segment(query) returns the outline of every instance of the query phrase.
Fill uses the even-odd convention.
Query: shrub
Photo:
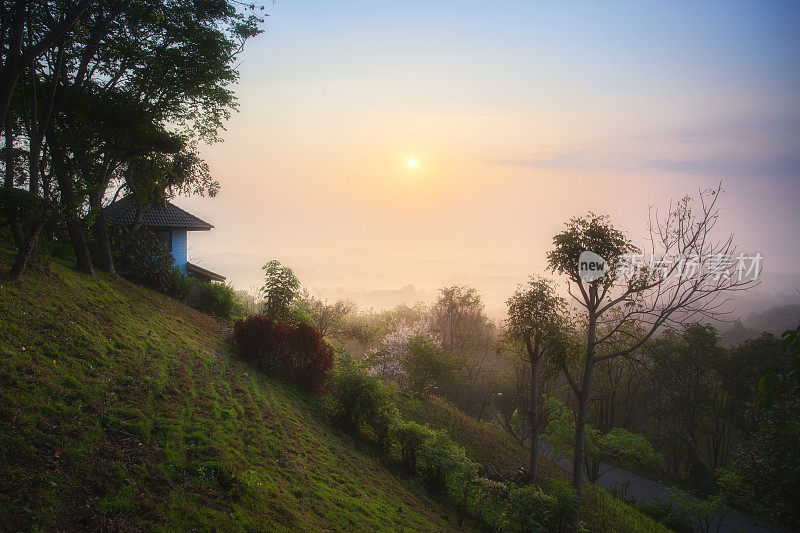
[[[401,421],[394,430],[400,449],[401,460],[405,467],[411,471],[415,471],[417,467],[417,460],[422,443],[429,439],[433,438],[435,434],[427,425],[422,425],[412,421]]]
[[[108,228],[112,243],[113,257],[116,269],[119,274],[130,281],[151,287],[163,293],[179,298],[185,297],[188,291],[183,275],[175,267],[173,256],[168,250],[165,242],[154,233],[146,229],[141,229],[135,232],[121,228]]]
[[[286,348],[283,360],[283,371],[290,379],[306,390],[317,392],[321,391],[332,367],[333,361],[333,347],[323,340],[321,335],[312,325],[301,323],[295,326],[288,328],[289,334],[287,338]]]
[[[168,295],[179,300],[185,300],[188,296],[195,282],[187,275],[181,272],[177,268],[173,268],[166,277],[164,281],[164,292]]]
[[[347,354],[343,354],[331,375],[329,386],[328,408],[334,419],[347,428],[353,430],[359,429],[362,424],[368,425],[374,433],[378,442],[384,445],[388,444],[390,434],[398,416],[393,391],[378,379],[368,374],[364,368],[356,362]]]
[[[278,372],[280,364],[280,357],[284,350],[288,334],[288,329],[267,315],[255,315],[243,320],[237,321],[234,326],[235,339],[241,356],[253,364],[271,373]]]
[[[691,533],[695,531],[694,524],[685,508],[677,507],[669,501],[664,501],[657,498],[655,503],[651,504],[644,503],[636,504],[636,508],[667,527],[671,530],[677,533]]]
[[[241,356],[264,369],[269,373],[278,374],[294,382],[304,389],[318,393],[323,387],[332,366],[333,350],[329,344],[323,341],[319,332],[309,325],[287,326],[266,315],[255,315],[243,320],[238,320],[235,324],[235,337]]]
[[[483,477],[479,477],[472,482],[475,489],[475,506],[474,513],[478,520],[487,525],[493,530],[499,530],[501,529],[507,503],[509,488],[507,484],[502,482],[496,481]]]
[[[467,457],[464,449],[457,445],[443,432],[433,432],[433,435],[423,440],[418,449],[418,457],[422,462],[422,476],[432,489],[439,491],[446,489],[449,481],[453,482],[455,490],[460,493],[464,490],[464,484],[472,480],[477,470],[477,465]]]
[[[555,478],[551,478],[546,485],[548,493],[555,499],[555,504],[552,510],[551,519],[552,524],[558,532],[570,529],[577,517],[576,509],[577,501],[577,495],[573,486],[568,482],[564,480]]]
[[[518,526],[521,531],[545,531],[553,518],[553,513],[557,503],[556,498],[548,494],[538,486],[529,485],[513,489],[509,492],[508,515],[511,527]]]
[[[204,283],[200,285],[200,291],[196,305],[197,309],[205,313],[228,320],[235,318],[243,318],[246,314],[244,305],[239,300],[235,290],[232,286],[218,283]]]

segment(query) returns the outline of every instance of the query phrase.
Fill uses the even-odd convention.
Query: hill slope
[[[367,529],[448,530],[456,527],[452,511],[427,497],[414,483],[393,475],[355,442],[328,427],[315,402],[267,378],[229,356],[218,324],[205,316],[149,290],[100,274],[93,279],[76,273],[57,261],[45,272],[29,272],[16,284],[0,284],[0,530],[100,528],[131,529],[174,528],[242,530],[329,529]],[[6,269],[11,255],[0,249],[0,267]]]

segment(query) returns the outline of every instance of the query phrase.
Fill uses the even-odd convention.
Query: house
[[[210,231],[214,226],[206,222],[171,203],[167,201],[166,205],[147,209],[143,212],[140,223],[141,227],[149,229],[161,237],[172,254],[177,268],[182,272],[194,278],[199,282],[219,281],[224,283],[225,277],[206,269],[188,262],[188,232],[195,231]],[[129,226],[133,224],[136,218],[137,212],[134,200],[130,195],[112,203],[103,210],[104,215],[108,223],[115,226]]]

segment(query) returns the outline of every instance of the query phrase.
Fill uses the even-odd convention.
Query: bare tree
[[[657,210],[651,212],[649,223],[649,261],[638,262],[630,259],[640,252],[622,232],[613,227],[607,217],[590,213],[586,218],[572,218],[564,231],[554,236],[554,249],[548,253],[549,269],[569,277],[568,292],[585,317],[586,333],[581,375],[573,376],[565,363],[563,369],[568,382],[578,399],[573,468],[573,484],[577,491],[579,507],[582,494],[586,421],[592,393],[593,370],[599,362],[630,355],[643,346],[660,328],[680,325],[705,318],[719,318],[727,313],[725,306],[732,292],[746,290],[754,285],[760,265],[756,265],[755,272],[744,268],[744,254],[737,255],[732,235],[722,241],[715,240],[714,231],[719,216],[718,201],[721,187],[702,191],[696,201],[689,196],[672,205],[662,219]],[[605,260],[605,276],[585,281],[581,276],[579,258],[584,251],[594,252]],[[580,291],[575,295],[573,285]]]

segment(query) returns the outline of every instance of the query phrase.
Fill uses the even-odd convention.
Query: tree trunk
[[[91,257],[83,231],[75,215],[70,213],[67,220],[67,228],[76,258],[76,265],[79,271],[92,275],[94,274]]]
[[[92,204],[92,209],[95,213],[93,228],[93,232],[98,243],[99,255],[99,266],[102,271],[112,274],[116,274],[115,269],[107,226],[102,207],[101,202],[98,198],[94,197],[91,202]]]
[[[586,359],[584,365],[584,371],[578,401],[578,410],[575,429],[575,445],[573,467],[573,485],[576,491],[578,512],[580,510],[584,475],[586,422],[591,394],[591,381],[594,363],[596,332],[596,317],[590,308],[587,338]]]
[[[19,247],[15,262],[7,276],[13,281],[17,280],[25,269],[30,258],[34,250],[40,233],[46,222],[44,218],[32,226],[30,233],[26,235],[21,246]]]
[[[531,430],[530,445],[530,466],[529,464],[531,478],[535,484],[538,477],[539,435],[539,423],[538,389],[539,373],[541,358],[539,354],[538,338],[532,347],[529,338],[526,341],[531,367],[531,381],[529,421]]]
[[[5,170],[3,186],[6,190],[10,190],[14,188],[14,165],[15,161],[14,152],[14,138],[13,123],[8,116],[4,126],[5,142],[4,158]],[[24,232],[21,221],[17,219],[11,219],[8,221],[11,232],[17,250],[21,250],[25,244]]]

